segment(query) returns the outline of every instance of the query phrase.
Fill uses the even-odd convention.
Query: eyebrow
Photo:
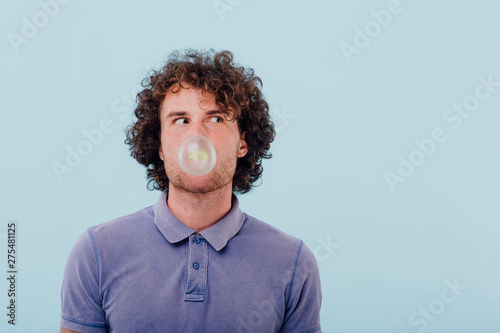
[[[184,111],[173,111],[169,113],[169,114],[166,118],[166,119],[177,116],[184,116],[188,115],[188,112]],[[223,112],[219,110],[210,110],[205,113],[207,115],[219,114],[223,114]]]

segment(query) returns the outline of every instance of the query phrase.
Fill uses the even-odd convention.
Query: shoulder
[[[126,248],[132,246],[155,234],[154,216],[152,206],[149,206],[130,214],[119,217],[109,221],[91,226],[86,229],[81,237],[88,238],[94,251],[98,254],[102,255],[106,252],[110,252],[122,251]]]
[[[274,239],[279,240],[286,243],[296,243],[300,241],[300,239],[289,234],[288,234],[281,230],[273,226],[268,223],[254,217],[244,212],[245,218],[245,222],[243,226],[246,232],[257,233],[264,237],[270,237]]]
[[[298,253],[302,251],[305,246],[302,240],[283,231],[263,221],[245,213],[245,221],[240,232],[242,237],[247,239],[256,247],[266,249],[270,251],[270,255],[274,254],[282,257],[286,252],[287,256],[291,256],[295,258]]]
[[[89,227],[87,230],[91,236],[101,238],[106,238],[110,237],[114,238],[118,237],[122,237],[138,231],[142,229],[150,227],[154,220],[154,218],[152,206],[149,206],[130,214],[122,216],[106,222]]]

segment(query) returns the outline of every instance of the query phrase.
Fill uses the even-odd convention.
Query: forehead
[[[195,87],[188,85],[183,85],[187,88],[180,88],[177,92],[177,88],[175,87],[175,92],[172,91],[172,88],[167,92],[160,106],[162,110],[166,111],[175,110],[180,108],[184,111],[194,110],[198,109],[213,108],[216,104],[215,99],[215,95],[211,93]]]

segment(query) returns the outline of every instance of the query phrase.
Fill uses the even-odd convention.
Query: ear
[[[159,150],[159,155],[161,160],[164,161],[164,156],[162,150],[162,146],[160,143]]]
[[[247,154],[248,150],[248,144],[246,143],[245,136],[247,132],[245,131],[242,135],[240,139],[240,145],[238,153],[238,158],[243,157]]]

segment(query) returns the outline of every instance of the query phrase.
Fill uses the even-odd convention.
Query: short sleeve
[[[108,331],[105,318],[105,314],[102,308],[102,301],[99,289],[99,281],[100,275],[99,260],[90,228],[81,235],[73,246],[66,263],[61,290],[61,326],[67,329],[85,333],[104,332]]]
[[[280,332],[283,333],[321,333],[320,322],[320,311],[322,298],[319,271],[316,259],[308,247],[301,241],[298,249],[291,281],[287,295],[287,299],[284,320]]]

